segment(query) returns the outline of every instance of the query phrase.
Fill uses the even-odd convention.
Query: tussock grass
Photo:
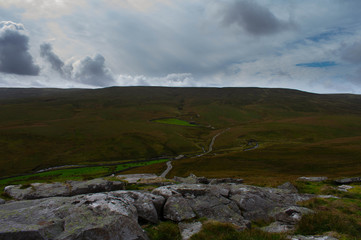
[[[177,224],[172,222],[161,222],[161,223],[155,226],[151,226],[146,228],[145,229],[150,240],[180,240],[182,239],[180,234],[179,229]]]
[[[283,235],[266,233],[259,230],[254,229],[250,230],[238,231],[236,230],[235,226],[229,223],[222,223],[213,221],[209,221],[204,223],[200,232],[192,236],[190,240],[287,240]]]

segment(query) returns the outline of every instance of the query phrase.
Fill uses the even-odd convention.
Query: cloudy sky
[[[54,87],[63,88],[78,87],[91,88],[113,86],[155,86],[244,87],[248,86],[293,88],[312,92],[327,93],[347,92],[361,94],[361,0],[355,0],[172,0],[0,0],[0,87]]]

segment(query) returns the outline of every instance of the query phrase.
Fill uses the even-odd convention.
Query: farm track
[[[227,128],[227,129],[219,133],[214,136],[213,137],[211,141],[209,146],[208,151],[193,157],[191,158],[195,158],[203,156],[213,151],[213,146],[217,137],[229,130],[231,129],[229,128]],[[165,164],[167,164],[167,169],[159,176],[165,178],[168,173],[170,172],[173,167],[171,163],[173,161],[169,161]]]

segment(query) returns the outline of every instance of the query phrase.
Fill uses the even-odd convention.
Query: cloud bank
[[[1,40],[0,86],[67,87],[93,87],[145,85],[215,87],[247,87],[245,86],[294,88],[315,92],[344,92],[361,93],[361,16],[359,12],[361,2],[357,0],[344,1],[338,0],[331,0],[326,3],[312,0],[297,1],[271,0],[196,0],[121,0],[78,1],[64,0],[1,0],[0,4]]]
[[[29,52],[29,38],[25,33],[25,29],[23,25],[19,24],[9,21],[1,21],[0,24],[0,72],[10,73],[14,74],[25,75],[38,75],[40,70],[40,69],[34,62],[32,57]]]

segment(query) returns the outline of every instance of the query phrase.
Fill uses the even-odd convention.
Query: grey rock
[[[200,217],[204,217],[218,221],[223,222],[230,222],[236,225],[241,229],[245,229],[249,223],[243,219],[241,212],[236,203],[226,198],[221,196],[211,195],[205,195],[203,196],[198,196],[193,199],[188,200],[189,204],[195,213]]]
[[[293,236],[289,239],[294,240],[337,240],[339,239],[329,236],[309,236],[295,235],[297,236]]]
[[[328,178],[324,176],[318,177],[306,177],[302,176],[304,177],[300,177],[296,180],[300,181],[313,182],[322,182],[327,180]]]
[[[196,215],[193,210],[188,203],[188,201],[182,197],[178,196],[173,196],[168,198],[164,206],[164,218],[167,219],[178,222],[185,220],[191,219],[195,217],[196,217]]]
[[[279,189],[287,190],[291,193],[298,193],[298,191],[296,187],[292,184],[289,182],[287,182],[277,187]]]
[[[337,187],[337,190],[345,192],[349,192],[347,191],[353,188],[353,187],[349,185],[341,185]]]
[[[5,204],[5,200],[4,200],[0,198],[0,205],[3,204]]]
[[[271,233],[281,233],[288,232],[294,230],[294,225],[290,225],[282,222],[277,221],[270,224],[271,225],[261,228],[262,232],[263,231]]]
[[[351,178],[347,178],[339,179],[335,180],[335,183],[338,184],[345,184],[356,183],[361,182],[361,177],[355,177]]]
[[[64,183],[54,182],[56,183],[33,183],[27,188],[23,189],[21,185],[12,185],[5,187],[4,191],[10,196],[18,200],[31,199],[36,199],[52,197],[59,196],[73,196],[88,193],[106,192],[109,191],[124,189],[124,183],[115,181],[109,181],[102,179],[94,179],[87,181],[68,181]]]
[[[128,202],[133,204],[137,210],[139,221],[145,221],[150,222],[156,224],[159,222],[159,218],[161,217],[161,213],[165,200],[162,196],[152,194],[147,192],[141,191],[116,191],[111,193],[113,196],[118,197],[122,199],[126,199]]]
[[[199,232],[201,232],[200,231],[202,227],[202,223],[200,222],[194,222],[190,223],[179,223],[178,225],[182,238],[182,240],[186,240],[190,239],[193,235]]]
[[[307,200],[315,196],[312,195],[304,195],[295,193],[291,193],[287,190],[272,188],[264,188],[252,186],[244,185],[236,185],[231,187],[230,192],[231,196],[230,199],[236,202],[240,208],[245,219],[250,220],[257,220],[262,219],[267,220],[270,218],[269,214],[274,208],[279,207],[287,207],[296,205],[297,202]]]
[[[307,214],[311,214],[315,212],[305,207],[291,206],[290,207],[286,207],[278,208],[273,209],[271,213],[270,214],[271,217],[280,222],[287,224],[294,225],[301,220],[302,216],[306,215]]]
[[[138,183],[143,180],[153,180],[158,178],[160,177],[155,174],[127,174],[123,175],[117,175],[116,178],[120,180],[126,181],[127,183],[134,184]]]
[[[152,191],[153,194],[161,195],[166,198],[173,196],[187,196],[191,195],[195,196],[204,195],[210,192],[211,190],[212,189],[208,186],[203,184],[179,184],[175,185],[170,185],[157,188]]]
[[[110,193],[95,193],[97,194],[82,195],[71,197],[57,197],[42,199],[12,202],[0,206],[0,239],[52,239],[56,240],[89,239],[138,239],[148,239],[138,223],[137,211],[135,207],[124,199],[114,196]]]

